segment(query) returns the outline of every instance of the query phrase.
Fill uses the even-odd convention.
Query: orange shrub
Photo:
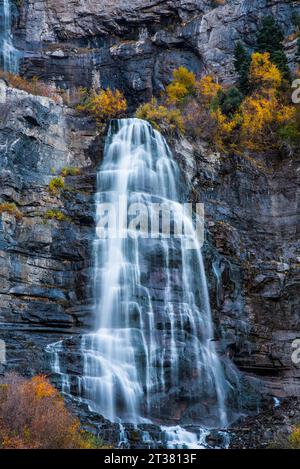
[[[49,85],[41,81],[36,77],[34,77],[30,80],[20,76],[8,72],[0,71],[0,78],[4,78],[8,82],[10,86],[24,91],[30,94],[34,95],[47,97],[53,100],[57,103],[61,103],[62,99],[59,93]]]
[[[10,373],[0,380],[0,448],[4,449],[15,448],[40,448],[45,449],[78,448],[82,449],[99,447],[100,443],[91,436],[81,430],[79,420],[71,415],[65,406],[63,399],[57,390],[41,375],[28,379],[23,378],[14,373]]]
[[[16,203],[6,202],[2,202],[4,203],[0,203],[0,215],[3,213],[8,213],[15,216],[16,219],[19,220],[22,218],[22,214],[15,204]]]

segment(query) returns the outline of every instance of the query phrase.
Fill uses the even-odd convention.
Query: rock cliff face
[[[71,89],[80,86],[106,86],[122,88],[133,105],[148,99],[154,93],[158,93],[170,79],[173,69],[181,65],[185,66],[199,74],[204,72],[215,73],[222,81],[231,82],[235,77],[233,63],[233,53],[235,42],[241,40],[251,48],[261,18],[268,14],[273,14],[280,23],[287,37],[293,32],[292,14],[300,11],[299,1],[261,0],[231,0],[224,2],[209,0],[138,0],[88,1],[74,0],[70,2],[52,0],[44,1],[23,0],[20,10],[20,15],[15,24],[15,35],[20,48],[26,49],[21,69],[26,76],[36,75],[44,79],[52,81],[61,87]],[[295,40],[285,42],[292,66],[296,48]]]
[[[89,281],[90,257],[90,246],[94,230],[93,193],[94,173],[89,170],[102,155],[97,142],[94,125],[86,119],[79,119],[69,110],[58,105],[46,98],[33,97],[22,91],[9,88],[1,80],[0,106],[1,112],[0,129],[1,167],[0,184],[0,202],[15,203],[23,218],[3,212],[0,221],[0,264],[1,268],[0,305],[1,338],[6,341],[9,365],[26,372],[34,372],[44,367],[46,344],[62,334],[67,334],[84,325],[90,302]],[[55,172],[66,166],[80,167],[81,176],[66,178],[66,187],[61,195],[50,194],[48,185]],[[61,210],[68,218],[68,222],[47,219],[47,210]]]
[[[0,338],[6,341],[8,366],[27,373],[49,372],[49,361],[45,348],[47,344],[79,334],[90,327],[92,298],[91,286],[92,242],[94,231],[94,195],[96,166],[101,162],[102,143],[91,121],[46,98],[35,97],[9,87],[1,80],[0,88],[0,202],[14,202],[22,213],[21,220],[8,213],[0,214]],[[171,145],[192,189],[192,199],[205,203],[207,238],[205,253],[213,311],[221,353],[228,353],[250,380],[259,378],[262,392],[282,398],[300,396],[300,369],[291,360],[293,339],[300,337],[299,161],[295,158],[280,159],[274,154],[254,157],[213,154],[204,143],[176,138]],[[42,1],[24,0],[14,24],[16,43],[24,52],[20,72],[27,76],[36,75],[72,92],[75,87],[96,85],[118,87],[126,93],[133,107],[161,90],[177,66],[184,65],[197,73],[214,72],[223,81],[230,82],[234,79],[233,52],[235,42],[240,39],[251,47],[260,19],[267,14],[274,14],[288,36],[293,32],[292,13],[300,11],[299,1],[259,0],[233,0],[221,5],[209,0],[156,0]],[[80,175],[66,178],[66,186],[60,195],[50,194],[48,184],[64,165],[80,167]],[[48,220],[45,213],[53,208],[62,210],[68,221]],[[286,44],[290,65],[294,66],[295,43],[287,38]]]
[[[194,189],[193,193],[196,200],[204,202],[207,231],[206,255],[215,320],[221,337],[225,338],[227,351],[239,368],[251,376],[261,377],[264,391],[278,397],[300,396],[300,371],[298,366],[292,363],[293,340],[299,338],[300,318],[299,284],[300,280],[299,251],[299,158],[281,160],[274,154],[253,158],[214,154],[199,142],[195,145],[185,141],[175,143],[177,155]]]

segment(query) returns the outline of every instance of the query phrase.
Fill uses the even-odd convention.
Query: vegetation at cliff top
[[[107,120],[124,116],[127,109],[127,101],[123,94],[118,90],[112,90],[108,87],[106,90],[102,89],[100,91],[92,90],[91,91],[81,87],[80,92],[80,102],[75,108],[80,112],[86,113],[95,118],[98,128],[102,129]]]
[[[266,17],[257,35],[256,51],[251,55],[241,43],[237,43],[235,51],[235,67],[239,76],[238,87],[223,87],[211,76],[204,77],[197,81],[195,75],[182,67],[174,71],[173,80],[166,88],[165,94],[161,98],[160,102],[153,101],[139,107],[136,113],[137,117],[147,119],[160,130],[172,132],[177,131],[184,131],[195,136],[201,136],[222,150],[234,149],[240,151],[246,149],[254,151],[263,151],[267,149],[279,149],[285,146],[294,147],[298,144],[300,137],[300,118],[298,109],[290,104],[289,88],[287,84],[289,73],[282,43],[283,35],[278,25],[272,17]],[[172,116],[177,116],[171,123],[167,120]]]
[[[18,75],[0,70],[0,78],[5,79],[9,85],[13,87],[24,91],[30,94],[38,96],[42,96],[47,97],[53,100],[57,103],[62,103],[62,98],[55,88],[41,81],[36,77],[31,78],[33,79],[27,79]]]
[[[273,18],[267,17],[263,22],[257,38],[256,52],[251,55],[241,43],[237,43],[235,53],[235,67],[239,75],[238,87],[221,86],[213,76],[207,75],[198,80],[194,74],[183,67],[174,71],[172,81],[166,88],[159,101],[154,100],[139,107],[135,116],[148,120],[157,128],[165,132],[184,132],[195,137],[201,137],[222,151],[245,151],[260,152],[273,150],[278,151],[284,150],[292,153],[298,149],[300,141],[300,109],[291,103],[291,90],[286,67],[287,63],[282,44],[282,34]]]
[[[20,210],[17,207],[15,203],[7,202],[2,202],[4,203],[0,203],[0,215],[3,213],[7,213],[12,215],[15,216],[16,219],[19,220],[22,218],[22,214]]]
[[[47,380],[45,376],[39,375],[28,380],[14,373],[9,373],[0,379],[0,449],[91,449],[104,448],[103,443],[97,438],[81,429],[79,420],[70,414],[65,405],[62,397],[59,393]]]
[[[217,83],[212,76],[204,76],[198,82],[194,76],[193,84],[188,71],[175,71],[173,81],[166,89],[166,93],[159,105],[156,101],[139,106],[136,116],[148,120],[158,128],[172,132],[176,129],[207,140],[213,145],[222,150],[231,150],[241,151],[245,149],[253,151],[261,151],[273,149],[280,149],[283,144],[296,145],[300,140],[300,122],[299,113],[295,106],[289,104],[289,98],[284,92],[284,85],[281,73],[277,67],[271,62],[269,53],[254,53],[251,58],[249,73],[249,84],[251,91],[248,95],[244,95],[236,88],[226,88]],[[179,124],[173,123],[170,127],[168,120],[172,114],[175,114]]]

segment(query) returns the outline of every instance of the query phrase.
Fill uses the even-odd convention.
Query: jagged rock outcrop
[[[21,7],[19,20],[15,23],[15,35],[17,43],[21,49],[25,47],[26,51],[21,68],[22,73],[28,76],[36,75],[61,87],[70,89],[81,86],[92,86],[117,87],[123,90],[133,106],[147,99],[154,93],[159,93],[170,79],[174,68],[183,65],[197,73],[213,73],[226,82],[232,82],[235,77],[233,62],[233,52],[236,41],[241,40],[251,49],[261,18],[272,13],[281,25],[287,38],[286,45],[291,67],[293,66],[296,49],[296,44],[293,38],[287,39],[294,29],[292,18],[293,13],[300,12],[299,2],[278,0],[229,0],[220,5],[214,0],[179,0],[175,1],[137,0],[130,2],[126,0],[110,1],[65,2],[52,0],[45,2],[40,1],[24,0]]]

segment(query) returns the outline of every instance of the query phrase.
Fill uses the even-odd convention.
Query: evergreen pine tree
[[[235,69],[239,75],[239,89],[243,94],[247,94],[249,90],[249,73],[251,61],[251,57],[250,55],[242,43],[240,41],[236,43],[234,55],[234,63]]]
[[[266,52],[270,53],[270,58],[273,63],[277,66],[282,73],[283,77],[290,80],[290,72],[288,66],[287,58],[285,54],[283,43],[284,37],[282,30],[278,24],[272,16],[268,16],[263,19],[261,28],[257,34],[256,51],[261,53]]]
[[[239,108],[239,107],[243,101],[244,97],[240,90],[235,87],[231,87],[227,92],[223,92],[219,94],[219,98],[218,96],[220,106],[223,113],[224,114],[229,117],[232,118],[235,113]]]

